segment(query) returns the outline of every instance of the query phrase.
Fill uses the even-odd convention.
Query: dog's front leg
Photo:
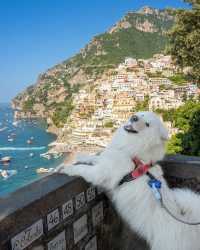
[[[104,178],[103,177],[101,173],[103,171],[99,171],[99,165],[90,166],[86,165],[83,165],[79,164],[81,165],[77,165],[67,166],[69,167],[62,166],[57,172],[69,175],[70,176],[79,176],[83,177],[86,181],[91,183],[96,186],[102,185],[101,184]]]

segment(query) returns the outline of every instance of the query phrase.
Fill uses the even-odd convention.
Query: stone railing
[[[16,191],[5,198],[0,199],[0,250],[20,250],[24,249],[31,250],[66,250],[71,249],[76,250],[80,249],[87,250],[93,250],[97,249],[102,250],[129,250],[133,249],[140,250],[144,250],[148,248],[144,241],[131,232],[128,228],[120,219],[103,193],[88,184],[81,178],[74,178],[63,175],[55,174],[43,178],[27,186]],[[172,187],[177,186],[181,187],[186,186],[200,192],[200,158],[195,157],[177,156],[173,157],[166,157],[162,164],[166,178]]]

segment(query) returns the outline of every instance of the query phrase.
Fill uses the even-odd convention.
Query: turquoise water
[[[13,112],[8,104],[0,104],[0,157],[9,156],[13,157],[9,165],[4,165],[0,163],[0,169],[17,170],[17,174],[12,176],[7,179],[0,178],[0,196],[3,196],[41,177],[42,176],[36,173],[36,169],[42,167],[48,168],[55,167],[63,161],[62,157],[58,159],[53,159],[47,160],[39,155],[48,151],[48,144],[56,139],[55,135],[45,132],[46,126],[44,121],[35,120],[29,121],[31,120],[21,121],[16,125],[15,122],[13,125]],[[27,141],[32,137],[34,137],[32,144],[27,144]],[[8,141],[9,137],[15,139],[12,141]]]

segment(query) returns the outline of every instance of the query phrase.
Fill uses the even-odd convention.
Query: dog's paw
[[[94,155],[90,155],[80,154],[82,155],[79,155],[76,157],[76,161],[74,165],[78,165],[82,164],[87,165],[94,165],[98,162],[97,161],[98,156]]]
[[[92,183],[93,185],[97,185],[98,183],[98,175],[96,171],[96,166],[90,167],[89,167],[86,165],[69,165],[67,166],[63,166],[59,167],[58,172],[59,173],[63,174],[67,174],[69,176],[79,176],[85,179],[85,181]]]
[[[69,174],[67,173],[71,171],[68,170],[72,168],[72,167],[68,165],[67,165],[62,164],[58,166],[55,170],[56,173]]]
[[[59,166],[56,170],[57,173],[66,174],[70,176],[76,175],[75,167],[71,166],[66,166],[63,165]]]
[[[64,165],[62,164],[60,165],[57,167],[56,167],[54,172],[57,173],[62,173],[63,169],[64,169]]]
[[[64,168],[63,167],[62,173],[66,174],[70,176],[76,176],[80,174],[78,172],[77,174],[76,167],[74,166],[68,166]]]

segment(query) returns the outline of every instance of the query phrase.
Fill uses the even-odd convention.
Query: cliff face
[[[68,117],[73,109],[73,98],[78,90],[83,85],[94,85],[97,80],[106,72],[113,68],[127,57],[140,58],[150,58],[153,54],[161,52],[165,47],[167,40],[165,33],[173,24],[173,18],[167,14],[165,10],[162,11],[148,7],[145,7],[136,12],[129,12],[116,24],[106,32],[95,37],[77,54],[73,57],[53,67],[40,75],[36,83],[14,98],[13,103],[13,107],[19,110],[16,114],[16,117],[42,117],[49,118],[53,124],[57,126],[56,121],[61,117],[57,117],[58,110],[64,116]]]
[[[111,28],[109,32],[112,33],[120,30],[123,29],[135,28],[137,30],[145,32],[154,33],[163,33],[171,27],[173,21],[173,17],[168,14],[167,10],[160,10],[152,8],[146,6],[136,12],[129,12],[116,24]]]

